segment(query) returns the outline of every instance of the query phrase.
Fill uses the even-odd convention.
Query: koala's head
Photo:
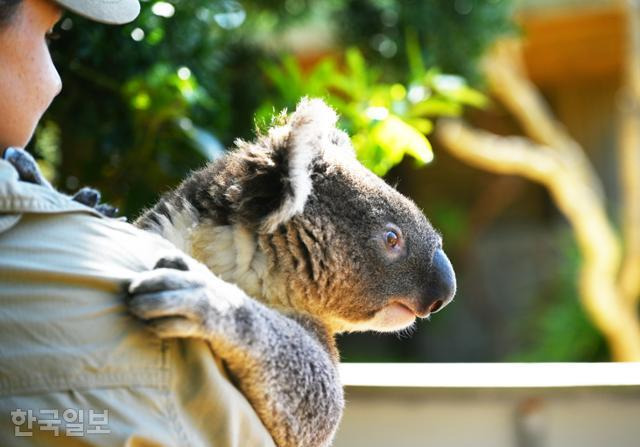
[[[268,267],[271,296],[260,297],[276,307],[310,313],[319,319],[334,332],[361,330],[394,331],[410,326],[417,317],[426,317],[442,308],[452,300],[456,287],[454,271],[442,248],[442,240],[416,205],[359,163],[347,135],[336,128],[337,114],[320,100],[306,98],[284,122],[253,143],[238,143],[238,147],[222,163],[222,168],[216,173],[217,183],[223,190],[227,221],[235,225],[240,225],[256,235],[259,249]]]

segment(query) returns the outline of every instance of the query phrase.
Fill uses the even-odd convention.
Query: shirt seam
[[[162,340],[162,364],[163,368],[167,373],[167,377],[169,385],[166,394],[166,406],[169,416],[169,420],[174,430],[181,441],[185,445],[190,446],[194,445],[188,434],[190,432],[186,428],[179,413],[177,404],[175,400],[175,395],[173,383],[173,372],[171,364],[175,364],[178,360],[174,358],[173,350],[176,346],[175,340],[171,341],[167,340]]]
[[[168,371],[163,368],[141,368],[135,371],[131,371],[91,374],[65,375],[53,375],[31,374],[17,378],[0,378],[0,396],[7,396],[26,393],[53,392],[57,391],[122,387],[131,386],[142,386],[161,389],[168,389]]]
[[[69,199],[69,203],[53,203],[33,197],[0,196],[0,213],[12,214],[27,213],[56,213],[83,212],[99,217],[103,217],[96,211],[83,205],[72,203]]]

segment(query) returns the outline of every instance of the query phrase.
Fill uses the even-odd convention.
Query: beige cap
[[[110,24],[124,24],[133,21],[138,15],[140,11],[140,5],[138,0],[54,0],[59,4],[67,9],[87,18],[103,23]]]

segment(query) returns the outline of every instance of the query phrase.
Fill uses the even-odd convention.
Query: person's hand
[[[40,171],[36,161],[29,153],[24,150],[15,148],[7,148],[4,152],[2,158],[12,164],[18,173],[19,180],[39,185],[52,190],[54,189],[50,183],[46,180]],[[100,204],[101,195],[99,191],[88,187],[84,187],[77,192],[72,198],[72,200],[94,209],[100,213],[108,217],[114,217],[118,214],[118,209],[110,205],[104,203]]]

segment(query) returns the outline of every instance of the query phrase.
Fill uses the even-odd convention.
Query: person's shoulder
[[[74,201],[68,196],[50,188],[28,182],[20,181],[18,173],[12,165],[6,161],[0,159],[0,215],[18,215],[32,213],[59,213],[74,212],[85,213],[97,217],[101,217],[100,212]]]
[[[142,230],[119,218],[107,218],[94,209],[74,201],[70,197],[51,189],[19,180],[17,173],[11,164],[0,160],[0,243],[0,250],[6,240],[11,239],[11,247],[26,256],[33,250],[43,254],[50,253],[51,259],[64,257],[74,259],[74,263],[82,263],[100,268],[100,263],[104,266],[121,266],[134,271],[152,267],[156,260],[165,253],[177,250],[169,241],[157,235]]]

